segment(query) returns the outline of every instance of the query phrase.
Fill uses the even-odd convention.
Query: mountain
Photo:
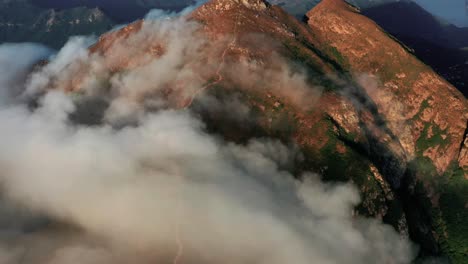
[[[415,3],[404,1],[370,8],[363,10],[363,14],[371,18],[387,31],[396,37],[412,49],[419,58],[432,67],[440,74],[458,88],[466,95],[468,94],[468,67],[466,63],[468,60],[468,53],[464,48],[468,46],[468,28],[460,28],[450,24],[442,23],[432,15]],[[399,19],[396,19],[390,14],[399,13]]]
[[[105,34],[89,50],[89,59],[76,61],[66,69],[72,72],[59,72],[49,78],[44,87],[63,90],[92,103],[98,93],[99,108],[118,107],[121,103],[130,101],[130,108],[139,106],[149,110],[160,106],[178,111],[191,110],[205,122],[207,131],[229,142],[244,144],[255,138],[272,138],[297,146],[303,155],[292,169],[295,176],[306,170],[319,173],[324,180],[350,182],[357,184],[362,201],[356,209],[358,214],[381,219],[404,235],[408,235],[421,246],[420,257],[447,256],[455,263],[467,263],[468,241],[467,209],[468,197],[468,101],[459,91],[413,55],[409,49],[352,6],[341,0],[324,0],[307,14],[307,24],[302,23],[281,9],[261,0],[211,0],[190,14],[188,24],[175,22],[172,26],[162,27],[162,35],[155,35],[155,28],[160,28],[158,22],[138,21],[120,30]],[[101,122],[105,117],[99,112],[89,114],[89,104],[85,104],[85,117],[75,121],[90,125]],[[150,79],[153,71],[165,71],[163,81]],[[87,93],[90,87],[100,87],[97,92]],[[166,72],[169,67],[177,68],[177,73]],[[171,37],[178,32],[184,32],[173,41]],[[176,59],[178,54],[184,54],[183,59]],[[142,76],[150,80],[148,85]]]
[[[128,23],[142,18],[152,9],[162,9],[170,11],[178,11],[196,2],[192,0],[165,1],[157,0],[136,1],[120,0],[116,1],[98,0],[73,0],[69,1],[55,0],[0,0],[0,42],[36,42],[44,44],[57,49],[63,46],[69,37],[77,35],[100,35],[121,23]]]
[[[99,9],[93,8],[77,7],[59,11],[52,9],[45,9],[34,6],[26,0],[2,0],[0,3],[0,42],[37,42],[45,44],[55,48],[59,48],[63,46],[70,36],[77,35],[82,35],[101,34],[111,29],[116,24]]]
[[[127,23],[143,17],[152,9],[162,9],[172,11],[178,11],[190,5],[195,3],[195,0],[173,0],[169,1],[163,0],[141,0],[137,1],[125,0],[69,0],[65,1],[59,0],[31,0],[31,3],[39,7],[50,9],[50,8],[63,10],[72,8],[81,7],[95,8],[96,7],[100,8],[110,18],[119,23]]]
[[[378,1],[360,0],[348,1],[361,9],[363,14],[375,21],[385,30],[396,37],[403,43],[412,49],[418,58],[433,68],[441,75],[459,89],[463,94],[468,95],[468,67],[466,63],[468,60],[468,53],[465,48],[468,46],[468,28],[461,28],[453,25],[437,17],[433,14],[421,7],[420,4],[428,4],[407,0],[402,1],[386,0]],[[321,1],[287,1],[273,0],[272,3],[280,5],[298,18],[302,18],[306,11],[319,3]],[[397,19],[394,14],[399,14]],[[460,6],[464,3],[460,2]]]

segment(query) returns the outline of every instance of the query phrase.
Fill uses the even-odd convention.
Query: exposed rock
[[[358,79],[363,79],[358,75],[367,74],[374,80],[361,82],[362,86],[371,100],[375,103],[380,114],[384,117],[391,132],[398,137],[400,143],[409,159],[415,158],[418,149],[417,142],[421,135],[426,124],[432,123],[440,128],[448,138],[439,147],[435,146],[425,153],[435,164],[439,173],[443,173],[453,161],[458,158],[459,148],[456,142],[461,142],[464,137],[466,121],[468,117],[468,109],[466,100],[461,93],[416,58],[398,42],[393,39],[372,21],[362,15],[353,7],[341,0],[324,0],[307,14],[308,18],[308,23],[317,35],[323,46],[331,46],[336,54],[345,58],[342,64],[355,74]]]

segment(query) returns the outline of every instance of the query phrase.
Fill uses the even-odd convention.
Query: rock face
[[[236,0],[236,1],[241,3],[248,8],[253,9],[259,11],[266,9],[267,5],[267,4],[265,1],[261,0]]]
[[[422,245],[422,255],[448,255],[454,262],[463,263],[466,259],[468,230],[466,225],[468,196],[467,138],[468,102],[458,91],[418,60],[399,43],[351,6],[341,0],[325,0],[308,14],[308,25],[300,22],[287,14],[278,6],[272,6],[261,0],[212,0],[190,13],[188,25],[196,25],[194,35],[207,41],[192,44],[196,47],[196,55],[181,67],[181,71],[187,67],[198,77],[186,76],[174,83],[168,81],[158,95],[168,97],[172,108],[190,108],[205,119],[209,131],[236,142],[245,142],[254,137],[274,137],[298,146],[304,155],[297,165],[297,171],[307,170],[320,173],[325,180],[351,181],[359,187],[363,203],[356,209],[359,214],[380,218]],[[163,59],[169,43],[145,29],[148,22],[136,22],[121,30],[104,35],[97,44],[90,48],[91,57],[98,56],[102,63],[99,69],[108,80],[118,79],[119,73],[146,65],[159,58]],[[227,120],[223,112],[213,113],[204,111],[204,96],[216,97],[221,100],[228,94],[235,94],[252,115],[247,121]],[[90,66],[84,62],[78,62],[76,78],[66,89],[78,92],[85,88]],[[306,77],[301,81],[282,82],[283,64],[300,68]],[[202,82],[201,89],[195,91],[182,89],[183,83],[190,82]],[[141,102],[156,95],[135,92],[136,101]],[[138,45],[138,49],[127,49],[132,45]]]
[[[339,64],[353,75],[354,79],[358,81],[365,94],[375,106],[379,115],[385,120],[385,124],[400,146],[406,163],[417,167],[414,173],[425,187],[433,205],[441,211],[432,214],[433,224],[439,225],[439,231],[444,230],[444,234],[438,233],[443,248],[451,251],[453,261],[461,263],[466,260],[467,246],[456,246],[457,243],[467,245],[467,241],[459,234],[461,230],[466,238],[467,228],[456,226],[462,224],[458,217],[467,217],[465,205],[468,199],[467,185],[468,171],[466,154],[467,144],[466,140],[468,112],[467,102],[464,96],[427,66],[420,62],[408,51],[406,47],[390,36],[372,21],[358,13],[356,9],[340,0],[324,0],[307,14],[309,25],[323,47],[331,47],[328,51],[328,55],[334,57]],[[456,214],[452,213],[455,207],[460,211]]]
[[[390,130],[394,135],[398,135],[400,143],[409,159],[414,159],[418,151],[433,162],[439,173],[445,172],[450,164],[459,156],[459,144],[464,140],[468,112],[466,100],[458,91],[412,55],[399,43],[391,38],[372,21],[357,13],[354,8],[339,0],[325,0],[308,13],[308,23],[324,45],[330,46],[345,58],[341,64],[355,74],[368,74],[370,78],[376,79],[374,83],[363,83],[362,87],[377,106],[379,112],[386,120]],[[429,146],[417,145],[418,140],[424,141],[439,135],[442,141]],[[428,133],[432,131],[440,131],[440,135],[436,132]]]

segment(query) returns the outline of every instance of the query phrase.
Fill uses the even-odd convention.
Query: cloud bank
[[[188,97],[213,82],[208,76],[218,69],[229,77],[230,69],[237,68],[244,78],[239,83],[255,80],[252,89],[265,89],[275,94],[281,92],[295,104],[301,105],[304,97],[315,98],[321,93],[316,87],[310,87],[300,73],[291,70],[285,60],[276,57],[279,67],[264,70],[254,62],[226,67],[227,62],[209,57],[228,48],[232,38],[221,39],[211,46],[196,36],[198,26],[181,18],[148,21],[140,32],[110,49],[104,54],[89,54],[86,49],[90,42],[85,38],[74,38],[44,67],[32,75],[22,86],[11,82],[18,73],[26,72],[42,53],[24,54],[10,73],[1,71],[1,92],[7,94],[21,86],[23,92],[0,107],[0,175],[2,202],[0,206],[0,263],[72,264],[77,263],[234,263],[271,264],[296,263],[410,263],[415,256],[414,246],[390,227],[376,220],[356,216],[353,212],[360,199],[357,191],[351,184],[323,183],[316,174],[293,175],[287,170],[301,154],[292,146],[286,146],[273,139],[254,138],[242,146],[208,133],[204,122],[189,109],[173,110],[169,90],[176,96]],[[152,43],[162,41],[164,53],[154,57],[120,71],[113,71],[118,56],[138,57],[147,43],[140,40],[147,40]],[[92,106],[82,113],[83,103],[92,99],[102,100],[101,115],[93,125],[84,125],[75,119],[89,119],[95,114]],[[226,110],[227,114],[248,116],[250,110],[244,109],[238,113]],[[19,46],[1,46],[0,50],[11,52]],[[203,106],[209,110],[209,104],[204,101]]]

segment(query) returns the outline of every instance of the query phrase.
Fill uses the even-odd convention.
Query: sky
[[[413,0],[426,9],[435,15],[445,19],[449,22],[458,26],[468,26],[468,17],[467,12],[465,6],[465,0]]]

